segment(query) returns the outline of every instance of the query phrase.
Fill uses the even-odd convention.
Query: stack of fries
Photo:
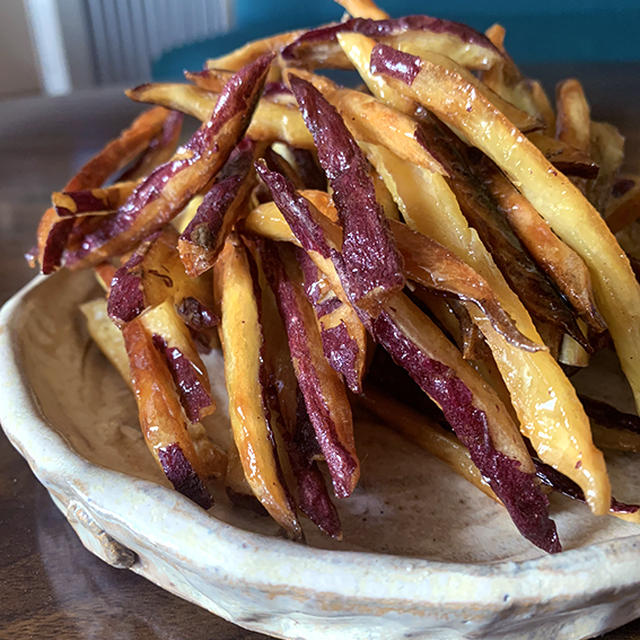
[[[339,0],[349,13],[343,22],[255,41],[186,75],[188,84],[146,84],[126,92],[131,99],[155,105],[97,154],[53,198],[39,225],[36,258],[44,271],[93,268],[107,296],[82,305],[92,337],[130,385],[137,400],[141,428],[152,455],[176,489],[206,509],[213,504],[208,479],[223,476],[229,494],[240,503],[259,502],[293,539],[301,539],[300,512],[331,537],[341,537],[341,524],[324,477],[337,498],[347,498],[358,486],[360,465],[354,439],[352,406],[364,407],[437,457],[505,507],[522,536],[550,553],[561,549],[546,493],[552,489],[586,502],[594,513],[640,522],[639,507],[613,501],[604,458],[599,448],[640,451],[640,419],[576,394],[568,375],[588,365],[593,352],[613,344],[636,400],[640,404],[640,286],[614,232],[633,248],[640,208],[640,178],[620,175],[624,141],[613,125],[592,121],[582,87],[574,78],[558,84],[554,109],[540,84],[523,76],[504,48],[504,29],[496,24],[483,35],[464,25],[421,15],[392,19],[369,0]],[[202,421],[216,409],[200,351],[221,347],[235,451],[222,451],[210,438]],[[359,89],[342,87],[314,71],[319,68],[356,69],[363,83]],[[186,144],[177,146],[184,113],[203,123]]]

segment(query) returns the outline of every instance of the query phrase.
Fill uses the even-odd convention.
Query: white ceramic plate
[[[0,316],[0,421],[9,438],[25,458],[89,550],[115,566],[128,567],[166,589],[244,627],[285,638],[339,640],[419,638],[575,639],[592,637],[640,616],[640,537],[635,526],[615,519],[591,517],[586,507],[559,497],[552,498],[552,510],[566,551],[547,557],[519,536],[501,508],[434,459],[378,424],[359,422],[356,435],[363,464],[362,482],[353,497],[339,505],[346,540],[335,544],[307,527],[308,546],[279,538],[275,526],[265,518],[229,506],[222,495],[211,512],[204,512],[168,487],[147,452],[138,428],[132,395],[88,338],[77,304],[98,295],[91,273],[61,273],[47,279],[38,277],[5,305]],[[609,458],[614,491],[618,499],[632,501],[640,497],[640,466],[632,456],[618,455]],[[596,375],[580,381],[623,407],[628,399],[612,358],[603,357]],[[216,419],[225,420],[223,383],[219,357],[214,354],[208,362],[222,408]]]

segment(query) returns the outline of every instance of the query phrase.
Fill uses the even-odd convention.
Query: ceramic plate
[[[169,488],[147,452],[138,427],[134,400],[123,382],[89,339],[77,305],[100,294],[90,273],[60,273],[47,279],[38,277],[4,306],[0,318],[0,419],[6,432],[89,550],[116,566],[129,568],[168,590],[246,628],[284,638],[369,640],[491,638],[533,640],[589,638],[640,616],[640,538],[637,526],[615,519],[591,517],[586,507],[558,496],[552,498],[552,512],[566,551],[548,557],[518,535],[502,509],[435,459],[375,422],[359,419],[356,434],[363,465],[361,483],[353,497],[338,504],[344,528],[344,542],[332,542],[307,526],[307,545],[286,541],[267,518],[230,506],[218,490],[216,506],[206,513]],[[589,378],[583,375],[580,385],[626,409],[630,400],[611,354],[603,354]],[[640,466],[631,455],[608,455],[614,492],[620,501],[640,498]],[[214,352],[207,360],[220,408],[215,420],[226,420],[224,389],[220,356]]]

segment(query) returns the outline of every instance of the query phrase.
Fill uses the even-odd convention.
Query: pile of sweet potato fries
[[[632,251],[640,209],[640,178],[622,174],[623,139],[613,125],[593,121],[580,83],[572,78],[557,85],[555,110],[540,83],[523,76],[504,48],[504,28],[494,24],[484,35],[462,24],[424,16],[390,17],[369,0],[338,0],[349,13],[342,22],[254,41],[223,57],[207,61],[203,71],[185,72],[188,83],[148,83],[126,92],[130,99],[153,105],[85,165],[53,198],[41,221],[35,255],[43,272],[93,268],[107,296],[82,304],[91,336],[133,389],[146,444],[174,488],[206,509],[213,503],[208,479],[223,476],[229,494],[240,501],[257,499],[292,538],[302,538],[301,513],[330,536],[341,537],[341,525],[324,476],[336,498],[347,498],[357,487],[361,470],[353,430],[352,406],[366,409],[439,458],[505,507],[520,533],[548,553],[561,550],[547,495],[551,489],[586,502],[593,512],[640,522],[640,508],[614,501],[601,448],[640,451],[640,420],[589,398],[579,398],[569,378],[599,349],[614,347],[636,400],[640,405],[640,289],[632,265],[613,233]],[[202,421],[216,409],[201,350],[222,348],[234,452],[214,446]],[[316,69],[357,70],[359,88],[340,87]],[[183,113],[202,121],[194,135],[179,147]]]

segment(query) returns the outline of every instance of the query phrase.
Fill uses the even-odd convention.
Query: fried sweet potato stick
[[[556,126],[556,137],[563,142],[585,153],[589,153],[591,140],[590,131],[591,118],[590,111],[581,83],[576,78],[570,78],[559,83],[556,87],[556,105],[557,109]]]
[[[367,331],[351,306],[342,302],[333,291],[327,278],[303,249],[298,249],[295,254],[303,275],[303,287],[307,297],[314,309],[320,332],[324,354],[333,369],[343,376],[348,388],[354,393],[361,393],[367,358]]]
[[[587,184],[586,195],[597,211],[605,213],[616,177],[624,159],[624,138],[615,126],[607,123],[591,121],[591,155],[600,167],[597,177],[592,182]]]
[[[304,30],[298,30],[278,34],[249,42],[228,54],[220,57],[206,60],[205,68],[212,69],[222,69],[236,71],[251,63],[263,55],[277,53],[284,47],[295,40],[304,33]]]
[[[215,107],[220,91],[212,92],[203,88],[184,83],[145,83],[125,91],[126,96],[136,102],[155,104],[189,115],[204,122],[208,121]]]
[[[338,112],[349,130],[356,140],[380,144],[395,151],[405,160],[424,167],[435,173],[447,175],[446,171],[440,162],[418,141],[416,132],[418,125],[413,119],[399,112],[373,97],[359,91],[339,87],[327,78],[297,69],[285,73],[285,80],[292,76],[300,77],[313,85]]]
[[[127,384],[131,385],[128,356],[125,347],[122,333],[109,317],[107,311],[107,302],[103,297],[80,304],[80,309],[86,319],[89,334],[102,352],[116,369]]]
[[[348,497],[354,490],[360,476],[360,465],[355,449],[351,411],[343,382],[325,358],[320,335],[312,308],[299,284],[300,279],[294,257],[260,239],[256,239],[262,267],[276,298],[287,333],[290,351],[297,379],[321,450],[326,460],[336,496],[343,498]]]
[[[272,57],[267,55],[236,73],[226,85],[217,102],[210,119],[200,127],[185,146],[181,147],[170,161],[159,167],[133,192],[125,204],[111,217],[84,238],[81,247],[66,257],[68,266],[78,268],[99,262],[111,256],[121,254],[135,246],[139,241],[165,224],[178,214],[191,197],[204,187],[220,169],[235,146],[245,133],[261,92]]]
[[[338,540],[342,540],[342,529],[338,513],[330,498],[323,476],[314,457],[314,451],[318,446],[313,427],[306,408],[304,398],[298,387],[298,401],[295,425],[289,432],[287,443],[291,467],[297,481],[298,506],[303,513],[326,534]]]
[[[549,99],[540,83],[524,77],[504,47],[505,30],[500,24],[494,24],[484,33],[502,54],[502,59],[490,69],[481,73],[481,79],[486,85],[503,98],[540,120],[544,123],[544,132],[549,135],[553,135],[555,127],[555,115]]]
[[[167,366],[164,356],[155,347],[151,336],[144,328],[139,320],[134,320],[123,327],[123,336],[129,360],[130,373],[138,407],[140,424],[147,446],[175,489],[201,506],[206,509],[212,506],[213,500],[203,480],[203,470],[187,428],[187,420],[173,385],[172,376]]]
[[[171,301],[167,300],[148,310],[140,317],[140,321],[152,338],[157,349],[164,354],[179,394],[181,403],[190,422],[195,423],[215,411],[216,406],[212,396],[208,374],[186,325],[182,321]]]
[[[102,352],[118,371],[127,385],[132,387],[129,365],[129,361],[122,333],[114,324],[108,316],[106,301],[103,297],[81,304],[80,308],[87,321],[87,327],[90,335]],[[198,423],[187,423],[187,429],[200,463],[202,472],[205,477],[219,477],[225,474],[227,467],[227,456],[221,449],[212,442],[202,424]]]
[[[280,104],[263,98],[259,101],[246,133],[252,140],[279,141],[307,149],[314,149],[313,139],[309,133],[299,112],[294,106]],[[204,122],[208,120],[216,103],[217,94],[183,83],[150,83],[127,91],[127,96],[135,101],[161,105],[190,115]]]
[[[200,71],[192,71],[184,70],[184,77],[199,88],[216,94],[220,92],[232,72],[219,69],[204,69]]]
[[[421,206],[424,198],[441,199],[446,206],[447,200],[453,208],[459,205],[490,250],[494,260],[502,270],[513,289],[519,293],[527,308],[541,321],[549,321],[562,329],[561,333],[568,331],[585,341],[571,312],[560,297],[537,269],[523,247],[512,244],[509,230],[502,229],[506,223],[496,219],[499,214],[494,205],[482,191],[476,179],[455,160],[447,164],[455,178],[447,181],[414,165],[408,166],[390,151],[376,145],[363,145],[365,152],[385,181],[406,219],[416,215],[415,210]],[[454,188],[458,198],[457,202],[448,184]]]
[[[376,20],[384,20],[389,19],[390,16],[384,11],[377,6],[373,0],[334,0],[342,7],[354,18],[366,18]]]
[[[606,329],[595,304],[589,272],[582,258],[555,235],[549,225],[503,174],[487,162],[476,166],[500,210],[505,216],[529,252],[540,266],[551,278],[560,291],[564,294],[578,314],[585,319],[596,333],[600,333]]]
[[[74,191],[53,192],[51,196],[52,205],[59,217],[74,217],[90,215],[102,215],[113,212],[125,202],[137,185],[138,181],[117,182],[107,187]]]
[[[616,197],[616,192],[614,192],[612,201],[607,210],[605,218],[607,224],[612,232],[616,234],[624,228],[635,222],[640,216],[640,180],[636,176],[623,178],[620,182],[624,182],[625,191]]]
[[[490,478],[492,488],[507,507],[514,521],[522,533],[535,544],[552,552],[560,549],[554,524],[546,517],[547,507],[546,498],[539,492],[533,480],[531,463],[521,438],[505,407],[474,370],[465,363],[457,350],[434,324],[401,293],[394,293],[382,306],[377,317],[361,310],[361,316],[373,338],[389,352],[399,365],[404,367],[420,387],[439,405],[484,475]],[[330,240],[324,236],[321,225],[316,223],[309,207],[297,206],[287,197],[281,206],[288,207],[288,217],[299,219],[293,225],[301,243],[314,242],[313,238],[321,238],[315,244],[315,251],[322,254]],[[332,259],[337,259],[334,251]]]
[[[441,460],[457,473],[463,477],[493,500],[500,502],[496,495],[471,458],[468,449],[458,440],[454,434],[444,429],[441,425],[388,395],[372,387],[367,387],[364,393],[358,397],[357,402],[384,421],[388,427],[404,436],[412,442]]]
[[[231,154],[227,162],[218,175],[213,186],[205,195],[194,216],[181,234],[178,241],[178,250],[186,272],[191,277],[197,277],[212,267],[234,225],[240,216],[244,215],[250,194],[256,183],[253,167],[256,144],[246,137]]]
[[[170,226],[153,234],[139,246],[126,263],[115,272],[111,282],[111,291],[109,297],[109,314],[117,323],[127,323],[151,306],[155,306],[168,299],[173,303],[188,326],[195,330],[211,329],[216,324],[210,280],[203,278],[189,278],[185,272],[177,250],[177,232]]]
[[[544,134],[543,132],[531,132],[527,134],[528,139],[540,150],[554,167],[566,175],[590,179],[594,178],[598,175],[599,169],[598,164],[591,158],[589,154],[574,148],[557,139]]]
[[[249,260],[245,249],[236,236],[232,235],[227,240],[214,269],[214,286],[221,310],[220,339],[224,356],[225,381],[229,398],[229,413],[233,435],[245,476],[254,494],[275,520],[294,538],[300,538],[301,530],[288,491],[282,481],[282,476],[277,457],[271,423],[271,414],[266,386],[266,373],[263,360],[264,340],[261,325],[257,284],[252,274]]]
[[[544,484],[550,487],[554,490],[570,498],[581,502],[585,502],[584,494],[579,486],[571,480],[550,466],[543,463],[537,459],[534,460],[536,467],[536,475]],[[612,497],[609,514],[613,516],[629,522],[640,523],[640,505],[622,503]]]
[[[506,174],[550,225],[556,234],[583,258],[590,270],[598,307],[609,329],[624,371],[634,392],[636,404],[640,408],[640,289],[629,263],[601,216],[573,185],[550,165],[542,153],[517,131],[512,124],[483,97],[476,93],[469,95],[469,88],[464,81],[437,67],[380,45],[373,50],[371,62],[372,68],[392,78],[398,87],[420,100],[444,122],[460,129],[468,140],[487,154]],[[485,125],[490,120],[492,124],[490,135]],[[401,58],[403,72],[398,71]],[[472,103],[472,113],[466,110]]]
[[[592,275],[598,307],[611,330],[611,289],[604,287],[603,270],[608,273],[612,269],[596,256],[586,254],[585,237],[589,238],[590,246],[600,246],[609,254],[616,240],[594,236],[593,225],[597,230],[604,222],[593,219],[595,212],[568,180],[551,167],[543,155],[482,97],[473,92],[472,113],[465,110],[470,95],[464,82],[461,87],[451,76],[411,58],[402,74],[394,69],[401,52],[392,52],[385,58],[386,50],[375,47],[372,56],[372,69],[389,75],[386,62],[390,64],[393,83],[415,99],[419,86],[422,100],[444,121],[460,128],[471,143],[483,149],[520,187],[524,195],[551,225],[554,231],[586,261]],[[542,459],[560,470],[580,485],[592,510],[599,514],[607,513],[610,501],[610,486],[602,454],[592,444],[588,421],[571,385],[550,355],[542,352],[532,354],[510,348],[485,325],[481,327],[510,393],[524,433],[529,437]],[[429,212],[435,220],[424,217],[425,231],[457,253],[463,259],[472,260],[476,269],[487,278],[507,311],[526,335],[537,340],[537,333],[522,305],[508,288],[472,232],[451,207],[447,213],[454,218],[444,222],[438,214],[444,214],[445,210]],[[612,266],[615,275],[621,274],[625,287],[628,282],[625,266],[620,266],[619,250]],[[445,92],[457,109],[444,110]],[[422,82],[414,83],[419,74],[429,86],[429,97],[422,95],[426,87]],[[492,122],[490,139],[479,121]],[[621,333],[617,308],[614,332]],[[550,388],[555,397],[553,407],[548,401]],[[628,333],[623,339],[624,345],[634,342]],[[413,89],[404,81],[413,82]],[[569,202],[577,208],[568,208]]]
[[[426,316],[402,294],[396,294],[372,323],[371,332],[375,340],[385,348],[399,365],[406,369],[414,380],[441,408],[447,420],[469,452],[471,458],[483,475],[489,479],[490,486],[506,507],[514,523],[523,535],[535,545],[551,553],[561,550],[554,523],[548,516],[548,501],[535,482],[528,457],[523,450],[524,446],[516,426],[495,393],[463,359],[458,351]]]
[[[290,77],[290,83],[306,124],[311,132],[317,147],[319,161],[326,174],[333,191],[333,197],[344,232],[344,240],[340,250],[344,273],[343,286],[354,304],[370,310],[386,297],[404,286],[401,259],[394,245],[383,210],[376,201],[374,185],[369,176],[369,165],[338,113],[311,84],[297,77]]]
[[[340,23],[321,27],[305,32],[283,49],[281,55],[287,65],[311,68],[318,67],[351,68],[349,60],[343,52],[337,40],[337,35],[345,33],[358,33],[415,54],[423,54],[428,51],[437,52],[450,58],[470,69],[488,69],[501,59],[501,54],[484,35],[463,24],[422,15],[414,15],[400,18],[379,20],[356,18]]]
[[[278,441],[280,459],[286,458],[283,468],[286,474],[286,461],[290,467],[291,485],[295,487],[296,504],[301,511],[324,532],[337,539],[341,539],[342,533],[338,514],[330,499],[324,480],[316,461],[320,451],[307,411],[304,398],[299,388],[290,353],[287,334],[273,293],[267,282],[260,264],[260,258],[254,244],[248,243],[257,264],[261,294],[261,313],[264,338],[264,356],[268,377],[267,386],[272,403],[277,410],[276,427],[280,432],[283,448]]]
[[[170,112],[161,107],[155,107],[138,116],[128,129],[124,130],[119,137],[110,142],[80,169],[76,175],[68,181],[62,191],[76,191],[100,187],[111,175],[128,164],[145,149],[161,129]],[[44,274],[51,273],[60,266],[63,252],[74,224],[72,219],[61,219],[52,207],[45,211],[38,228],[38,260]]]
[[[182,130],[183,114],[173,110],[166,119],[163,125],[162,131],[150,142],[148,147],[132,167],[127,170],[120,176],[119,180],[136,180],[144,178],[156,168],[170,159],[176,151]]]
[[[614,427],[606,427],[599,424],[595,421],[592,421],[592,431],[594,441],[601,449],[634,453],[640,453],[640,434]]]

